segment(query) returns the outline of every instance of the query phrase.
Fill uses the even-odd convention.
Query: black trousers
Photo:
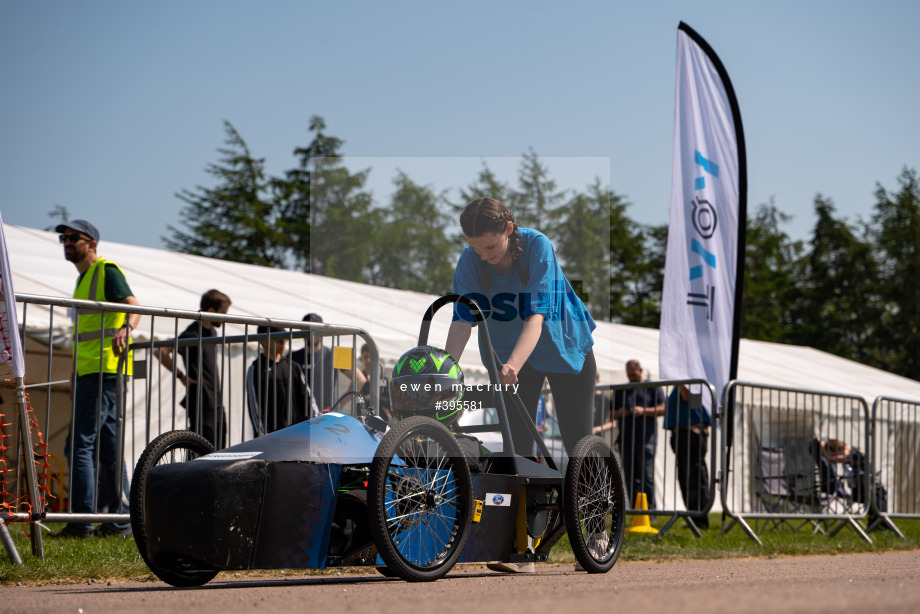
[[[670,443],[671,449],[675,452],[677,476],[687,510],[692,512],[702,510],[708,505],[709,489],[709,477],[706,462],[706,455],[708,447],[708,433],[704,430],[698,433],[688,428],[683,429],[676,429],[671,432]],[[695,524],[702,529],[709,529],[708,516],[702,514],[693,516]]]
[[[538,371],[526,363],[518,375],[518,393],[533,425],[536,419],[537,408],[544,382],[548,380],[553,396],[556,418],[559,424],[564,446],[567,453],[571,456],[575,446],[582,437],[591,434],[593,425],[594,393],[596,370],[595,356],[592,349],[586,356],[581,372],[576,374],[549,373]],[[509,393],[504,393],[506,407],[509,417],[509,425],[516,454],[533,457],[535,448],[533,438],[513,405],[513,401]]]
[[[199,425],[198,397],[198,391],[196,386],[192,385],[189,389],[185,399],[190,428],[194,432],[200,434],[212,444],[217,451],[226,447],[227,437],[227,422],[226,413],[222,407],[219,411],[209,403],[203,402],[201,408],[201,421]]]
[[[633,416],[628,416],[619,422],[620,432],[621,456],[623,463],[623,475],[628,494],[627,506],[634,506],[637,493],[646,493],[648,509],[656,509],[654,478],[654,464],[657,445],[657,424],[655,419],[637,418]]]

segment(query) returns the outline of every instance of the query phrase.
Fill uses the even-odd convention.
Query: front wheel
[[[155,575],[168,584],[179,587],[201,586],[215,577],[218,572],[213,570],[183,570],[166,567],[151,561],[147,553],[147,537],[145,517],[146,485],[149,471],[157,466],[174,463],[187,462],[215,451],[209,440],[196,433],[184,430],[167,432],[157,437],[147,446],[139,459],[132,478],[130,496],[130,514],[133,533],[137,547],[144,561]]]
[[[564,511],[567,530],[574,555],[583,568],[590,573],[604,573],[613,567],[620,553],[625,526],[625,487],[617,460],[607,443],[597,436],[588,436],[578,442],[569,461],[564,484]]]
[[[469,534],[472,512],[472,483],[470,471],[461,449],[448,429],[433,419],[422,416],[415,416],[401,421],[383,437],[372,464],[368,482],[368,509],[371,533],[388,573],[410,581],[431,581],[443,577],[454,565],[462,552]]]

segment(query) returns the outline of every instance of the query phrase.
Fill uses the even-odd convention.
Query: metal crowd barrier
[[[718,482],[723,510],[731,519],[723,533],[738,525],[760,544],[758,533],[768,529],[787,528],[834,535],[847,525],[871,543],[860,521],[868,521],[868,532],[885,525],[903,538],[893,518],[920,518],[920,402],[877,397],[870,413],[865,399],[851,395],[732,381],[723,389],[720,406],[713,385],[701,380],[632,383],[597,387],[598,392],[620,399],[629,392],[661,388],[666,400],[682,385],[694,390],[689,399],[690,410],[706,406],[712,418],[707,451],[697,450],[697,456],[708,457],[708,483],[694,505],[687,505],[680,484],[676,457],[661,416],[656,418],[651,468],[642,462],[625,466],[629,513],[670,517],[658,533],[663,535],[682,517],[697,536],[701,535],[694,521],[712,510]],[[351,349],[351,380],[355,381],[358,337],[367,343],[371,355],[369,407],[380,409],[379,357],[375,342],[365,330],[345,326],[22,295],[16,296],[25,323],[36,321],[28,312],[47,310],[47,325],[23,327],[27,374],[24,388],[31,398],[34,416],[48,444],[48,459],[64,459],[64,438],[72,433],[73,399],[67,396],[76,375],[71,353],[71,319],[59,316],[61,309],[137,313],[147,317],[133,333],[134,377],[118,379],[118,467],[130,469],[149,441],[163,432],[203,422],[199,414],[193,422],[179,401],[185,388],[177,382],[175,372],[166,371],[154,355],[163,348],[171,348],[173,362],[188,371],[178,356],[183,348],[215,345],[226,421],[227,446],[254,436],[247,424],[246,371],[260,350],[255,344],[268,338],[286,340],[289,351],[311,347],[316,338],[331,340],[333,346]],[[46,509],[6,509],[5,520],[69,522],[128,522],[128,513],[75,514],[63,503],[72,485],[58,460],[40,486],[61,493]],[[623,460],[624,451],[641,449],[650,443],[648,430],[627,427],[628,415],[599,432]],[[554,417],[556,409],[551,394],[544,394],[544,438],[554,457],[566,462]],[[7,451],[4,465],[13,466],[12,489],[20,494],[29,466],[22,467],[22,450]],[[219,335],[178,340],[180,333],[191,321],[221,323]],[[634,506],[640,487],[650,491],[649,512]],[[279,327],[286,332],[260,336],[253,329],[259,325]],[[356,414],[356,395],[350,394],[339,411]],[[722,423],[721,441],[716,442],[717,418]],[[0,538],[10,548],[7,531]],[[195,407],[201,407],[201,386]],[[315,370],[310,387],[316,389]]]
[[[903,534],[891,518],[920,518],[920,402],[897,399],[880,396],[873,401],[870,438],[871,462],[867,471],[869,475],[869,495],[870,509],[868,531],[885,526],[903,538]]]
[[[176,370],[167,371],[154,355],[162,348],[171,348],[174,366],[189,371],[179,355],[183,348],[215,345],[222,400],[226,415],[226,429],[228,446],[254,437],[246,399],[246,371],[261,351],[256,344],[267,339],[287,341],[288,354],[302,348],[309,354],[315,340],[330,340],[336,354],[351,365],[350,369],[335,368],[333,400],[342,399],[334,410],[355,415],[361,402],[355,389],[359,337],[368,347],[371,361],[369,371],[369,408],[380,409],[379,353],[374,339],[364,330],[349,326],[96,302],[16,294],[24,323],[36,320],[29,312],[36,309],[48,311],[47,328],[30,326],[23,331],[27,357],[27,386],[35,417],[49,444],[49,456],[64,458],[64,438],[73,436],[74,397],[67,395],[77,374],[70,343],[70,318],[62,320],[58,312],[63,309],[96,312],[136,313],[146,316],[132,333],[133,377],[125,378],[126,360],[120,360],[117,382],[118,426],[117,439],[116,484],[122,484],[121,471],[126,469],[130,478],[134,464],[148,443],[162,432],[203,424],[200,414],[194,422],[180,403],[186,387],[177,382]],[[71,507],[72,471],[68,476],[59,472],[50,476],[49,482],[57,481],[63,500],[50,500],[47,509],[34,511],[29,520],[55,522],[129,522],[130,514],[101,512],[89,514],[73,514]],[[220,323],[219,331],[215,337],[177,338],[192,321]],[[322,362],[309,375],[311,390],[318,392],[324,379]],[[284,329],[282,333],[257,334],[256,327],[262,325]],[[100,470],[99,445],[95,450],[95,476]],[[201,409],[202,386],[198,386],[198,400],[191,405]],[[199,370],[202,352],[198,350]],[[121,493],[123,503],[128,493]]]
[[[598,393],[610,394],[613,412],[622,409],[631,410],[627,398],[633,398],[637,390],[661,391],[660,412],[653,422],[635,416],[628,411],[621,417],[612,421],[607,420],[598,434],[611,445],[621,462],[627,497],[627,514],[645,514],[670,517],[658,531],[659,536],[663,535],[682,517],[696,537],[702,536],[696,523],[707,516],[715,500],[717,463],[718,459],[715,420],[717,416],[718,399],[714,387],[706,380],[689,380],[673,380],[596,386]],[[684,426],[670,430],[666,429],[664,416],[669,404],[674,402],[681,386],[686,386],[690,394],[687,403],[689,411],[706,409],[711,417],[709,426]],[[637,493],[646,493],[649,511],[641,510],[637,505]],[[707,477],[707,484],[690,482],[696,478],[699,470]],[[686,470],[682,476],[678,470],[678,460],[686,467],[696,467],[698,471]],[[691,441],[690,429],[695,429],[695,444],[683,444],[682,440]],[[674,447],[675,443],[682,447],[680,460]],[[706,438],[699,436],[702,431]]]
[[[726,415],[722,448],[721,494],[723,510],[732,519],[723,532],[738,524],[753,539],[762,544],[757,533],[767,529],[789,528],[795,531],[807,526],[813,532],[834,535],[847,525],[867,541],[871,540],[856,519],[864,519],[868,513],[869,472],[848,472],[853,452],[871,458],[868,405],[863,398],[843,394],[769,386],[733,380],[724,388],[722,402]]]

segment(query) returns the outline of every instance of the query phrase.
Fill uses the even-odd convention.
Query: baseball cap
[[[282,328],[273,326],[259,325],[257,328],[257,334],[264,334],[269,333],[273,334],[278,333],[283,333],[287,331]]]
[[[323,323],[322,317],[315,313],[309,313],[303,317],[302,321],[306,322]]]
[[[72,229],[82,233],[90,237],[94,241],[99,241],[100,235],[98,229],[91,223],[85,220],[78,219],[56,226],[55,231],[61,233],[68,229]]]

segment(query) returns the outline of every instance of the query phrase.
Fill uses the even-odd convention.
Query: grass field
[[[722,536],[719,530],[721,518],[713,514],[710,529],[697,539],[683,522],[674,525],[662,538],[649,535],[626,535],[619,561],[671,561],[691,559],[792,556],[920,549],[920,520],[896,520],[906,539],[902,539],[890,531],[876,531],[871,534],[872,544],[865,542],[851,529],[845,528],[832,538],[822,534],[813,534],[808,527],[795,532],[789,529],[762,532],[763,547],[753,541],[737,526]],[[21,567],[13,565],[4,549],[0,549],[0,585],[28,584],[33,585],[86,583],[115,581],[156,581],[143,562],[133,541],[111,537],[88,540],[44,540],[45,559],[32,556],[28,538],[21,525],[11,525],[10,529],[25,564]],[[228,577],[295,577],[308,575],[337,573],[337,570],[285,570],[281,571],[223,572]],[[550,562],[564,564],[575,563],[567,539],[563,538],[551,553]],[[660,526],[664,523],[660,519],[654,525]]]

